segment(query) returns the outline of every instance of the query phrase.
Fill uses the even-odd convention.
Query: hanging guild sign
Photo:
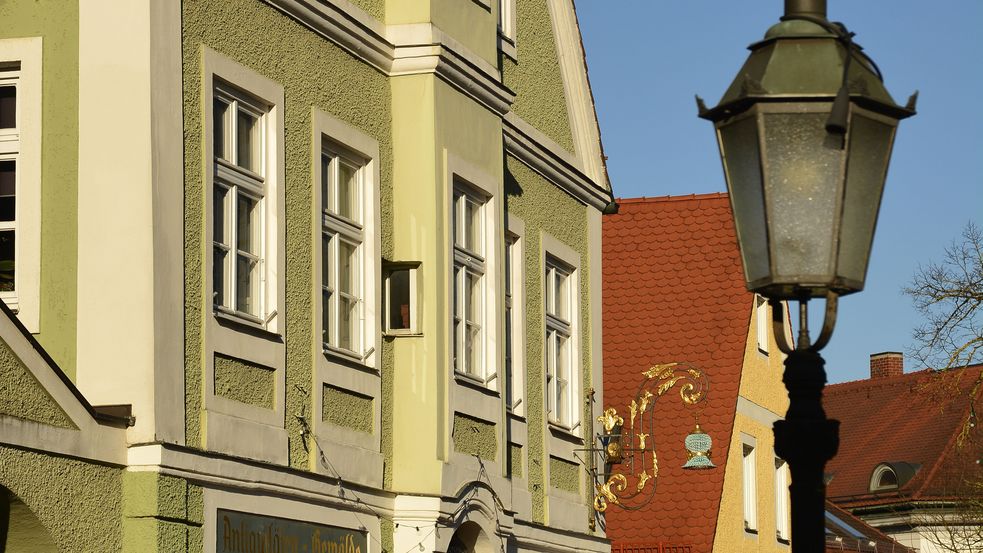
[[[368,553],[366,532],[306,522],[219,509],[216,515],[216,553]]]

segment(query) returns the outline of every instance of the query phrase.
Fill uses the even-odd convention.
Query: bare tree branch
[[[902,292],[911,297],[915,306],[926,322],[913,330],[914,341],[909,354],[923,365],[943,370],[967,366],[976,362],[983,353],[983,232],[971,222],[964,228],[961,238],[945,249],[942,261],[919,267],[909,285]]]

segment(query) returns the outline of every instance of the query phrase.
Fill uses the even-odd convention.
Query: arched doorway
[[[459,526],[452,537],[447,548],[447,553],[493,553],[490,541],[485,533],[479,524],[473,521],[466,521]]]
[[[0,553],[61,553],[50,534],[40,521],[23,501],[4,487],[0,486]]]

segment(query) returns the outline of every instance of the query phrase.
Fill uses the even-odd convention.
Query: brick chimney
[[[904,362],[903,353],[899,352],[884,352],[870,355],[870,379],[877,379],[903,375],[904,371]]]

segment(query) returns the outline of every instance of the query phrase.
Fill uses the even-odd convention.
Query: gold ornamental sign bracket
[[[654,496],[656,481],[659,475],[659,461],[657,449],[658,428],[653,405],[663,397],[678,395],[684,406],[694,407],[704,401],[709,391],[709,380],[705,373],[690,363],[675,362],[655,365],[641,372],[643,379],[634,398],[620,414],[615,407],[607,407],[597,419],[602,428],[586,451],[590,457],[586,467],[594,480],[593,509],[598,513],[604,513],[612,504],[624,510],[638,510],[648,504]],[[682,468],[689,469],[710,469],[716,467],[709,458],[713,440],[700,427],[698,417],[694,415],[696,419],[695,430],[684,439],[689,458]],[[593,390],[588,395],[587,401],[593,405]]]

